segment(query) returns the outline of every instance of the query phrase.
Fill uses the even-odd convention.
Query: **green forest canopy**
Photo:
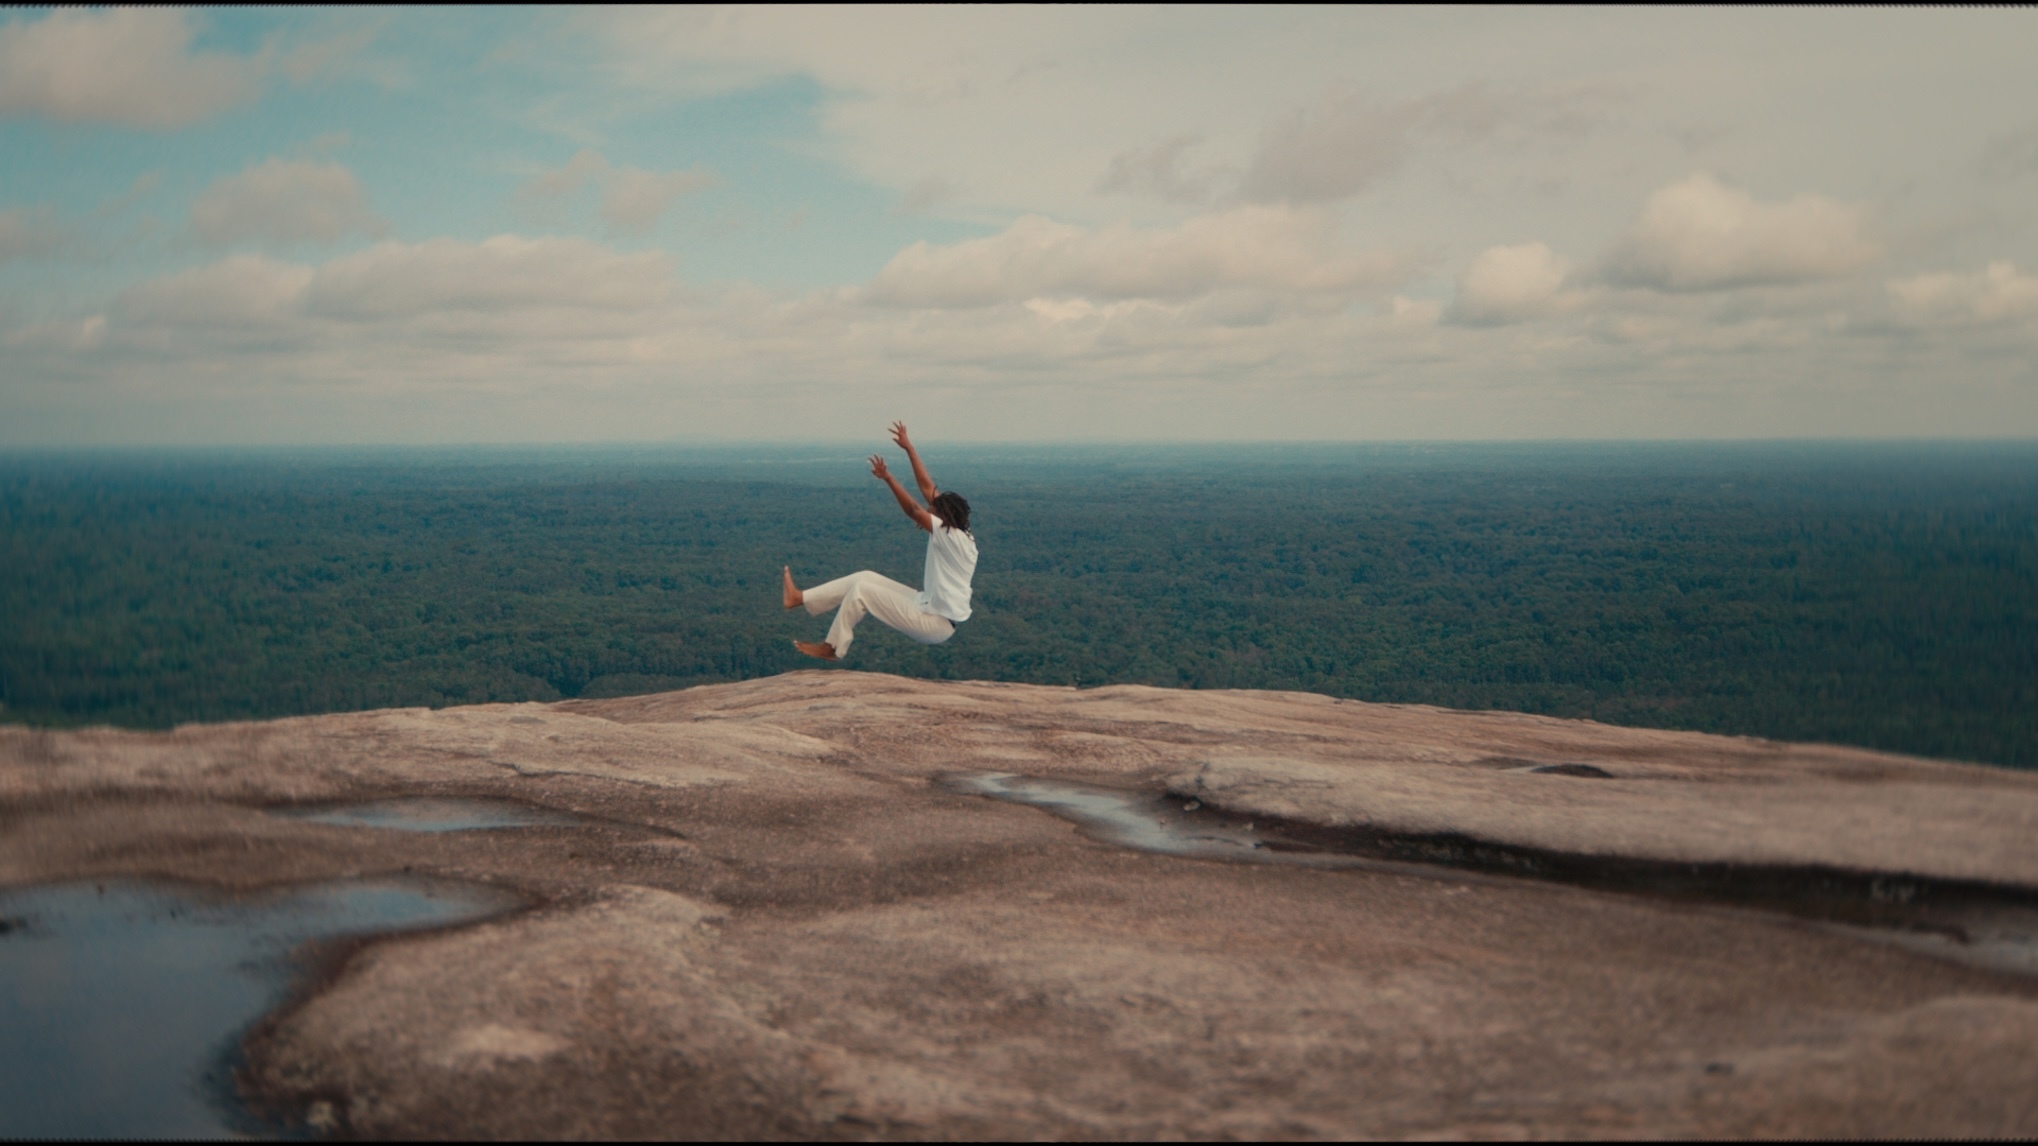
[[[1516,710],[1629,724],[1842,743],[2015,766],[2038,766],[2038,454],[2029,445],[1776,444],[929,448],[936,478],[970,498],[981,552],[976,615],[947,646],[924,647],[868,623],[850,667],[931,678],[1303,690],[1368,700]],[[5,455],[0,468],[0,719],[41,724],[138,726],[371,708],[630,694],[814,667],[789,647],[794,635],[818,639],[826,622],[778,607],[780,565],[808,584],[865,567],[917,585],[924,543],[849,446]]]

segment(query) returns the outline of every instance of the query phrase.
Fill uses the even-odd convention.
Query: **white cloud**
[[[2011,262],[1993,262],[1983,271],[1975,274],[1933,273],[1889,282],[1886,287],[1903,316],[1912,319],[1988,323],[2038,316],[2038,276],[2019,273]]]
[[[686,93],[747,87],[793,76],[811,77],[824,90],[822,147],[864,177],[889,188],[943,185],[950,212],[963,215],[989,206],[1075,218],[1100,218],[1099,195],[1147,189],[1162,203],[1194,202],[1206,177],[1237,169],[1265,125],[1267,108],[1290,108],[1367,65],[1369,33],[1404,21],[1402,15],[1296,11],[1273,17],[1243,9],[1186,8],[1161,18],[1124,6],[963,6],[907,8],[609,8],[584,18],[609,52],[616,74],[641,87]],[[1170,142],[1185,136],[1207,139],[1210,163],[1168,169]]]
[[[939,269],[985,271],[969,305],[898,306],[871,287],[776,293],[752,286],[687,290],[658,253],[626,253],[586,239],[501,236],[482,242],[387,243],[311,265],[242,254],[130,289],[109,312],[17,326],[4,334],[14,364],[90,379],[97,408],[138,403],[204,435],[277,424],[248,419],[246,397],[288,386],[299,437],[337,434],[309,411],[332,411],[371,439],[638,438],[701,432],[836,437],[876,405],[981,438],[1063,435],[1078,423],[1089,434],[1223,437],[1514,436],[1690,432],[1686,422],[1646,421],[1657,391],[1704,410],[1713,433],[1776,433],[1774,423],[1746,410],[1747,393],[1769,393],[1780,370],[1802,385],[1870,375],[1887,345],[1830,330],[1821,309],[1754,307],[1735,294],[1611,292],[1582,327],[1505,326],[1475,335],[1449,325],[1437,300],[1347,291],[1320,243],[1304,247],[1313,262],[1207,266],[1166,249],[1196,229],[1074,228],[1039,220],[1055,241],[1032,264],[990,239],[985,257]],[[1467,268],[1452,319],[1500,321],[1577,305],[1561,256],[1536,243],[1490,249]],[[1908,336],[1927,361],[1948,361],[1953,334],[1921,329]],[[1207,284],[1195,295],[1145,294],[1179,278]],[[1101,264],[1115,276],[1080,292],[1038,288],[1096,278]],[[1868,284],[1840,282],[1812,293],[1861,292]],[[1926,302],[1964,295],[1919,287]],[[2012,288],[2030,279],[2000,271]]]
[[[970,384],[1096,368],[1114,377],[1232,379],[1276,361],[1301,376],[1333,376],[1347,368],[1350,339],[1373,336],[1390,343],[1398,328],[1434,317],[1433,304],[1419,304],[1399,322],[1347,307],[1344,295],[1291,291],[1350,279],[1337,262],[1232,276],[1193,265],[1198,255],[1164,255],[1157,268],[1184,267],[1216,286],[1191,299],[1037,294],[977,307],[911,309],[875,302],[867,289],[828,289],[786,295],[740,286],[709,295],[682,288],[663,254],[622,252],[584,239],[504,236],[480,242],[385,243],[312,266],[243,254],[142,284],[125,292],[95,331],[110,362],[149,362],[153,377],[192,376],[223,386],[233,377],[317,379],[421,393],[441,385],[585,389],[632,379],[685,378],[794,388],[848,380],[861,388]],[[54,354],[83,329],[76,323],[33,333],[37,347]],[[1136,253],[1154,238],[1133,233],[1116,238]]]
[[[0,115],[42,115],[68,122],[103,122],[143,128],[172,128],[190,124],[254,98],[264,63],[255,58],[191,51],[193,32],[183,12],[165,9],[118,8],[107,10],[56,10],[40,20],[17,19],[0,26]]]
[[[675,290],[670,257],[661,252],[624,253],[580,238],[500,235],[475,244],[442,238],[419,243],[385,242],[325,264],[310,285],[306,302],[313,313],[336,318],[379,319],[453,311],[511,312],[528,309],[635,311],[670,300]]]
[[[941,214],[1000,226],[1022,212],[1082,223],[1177,220],[1185,205],[1224,201],[1240,172],[1255,201],[1362,203],[1381,223],[1447,245],[1465,236],[1460,258],[1509,235],[1537,235],[1568,250],[1598,249],[1607,219],[1693,166],[1665,125],[1707,126],[1707,161],[1760,185],[1797,186],[1812,171],[1831,195],[1888,204],[1909,173],[1972,167],[1973,149],[1987,133],[2026,122],[2037,82],[2015,54],[2030,18],[1996,12],[1951,22],[1893,10],[1840,24],[1819,10],[1747,10],[1713,21],[1679,10],[1434,9],[1331,6],[1302,7],[960,6],[585,8],[573,17],[627,86],[682,97],[800,79],[813,96],[819,131],[801,142],[872,184],[893,189],[942,187]],[[1880,207],[1879,224],[1902,224],[1903,203]]]
[[[1457,282],[1457,300],[1450,314],[1459,321],[1475,325],[1499,325],[1549,316],[1576,308],[1584,299],[1582,291],[1565,289],[1572,265],[1540,241],[1523,245],[1491,247],[1472,260]]]
[[[1078,298],[1058,299],[1037,298],[1028,300],[1023,304],[1029,312],[1049,323],[1078,322],[1088,320],[1107,320],[1129,312],[1133,308],[1144,304],[1137,300],[1113,302],[1100,306],[1086,299]]]
[[[384,324],[394,327],[473,315],[501,318],[505,337],[536,312],[553,312],[561,320],[554,330],[589,321],[592,312],[632,315],[671,305],[677,294],[669,257],[659,252],[625,253],[579,238],[500,235],[475,244],[442,238],[415,244],[387,241],[314,267],[256,255],[240,255],[144,283],[123,293],[115,315],[120,322],[153,327],[236,327],[311,321]]]
[[[1677,10],[1018,7],[592,10],[473,22],[440,14],[392,15],[385,59],[344,59],[365,37],[292,54],[301,32],[275,31],[260,52],[234,46],[252,83],[419,67],[409,99],[444,98],[453,120],[424,199],[489,206],[507,161],[491,117],[518,116],[569,138],[527,195],[600,234],[672,227],[688,185],[659,150],[676,124],[735,111],[748,127],[725,147],[743,230],[690,227],[684,256],[718,284],[751,273],[828,288],[685,287],[662,262],[630,262],[618,242],[551,247],[530,239],[389,243],[359,255],[243,245],[209,254],[216,264],[106,300],[92,292],[152,272],[183,248],[162,241],[163,197],[92,211],[118,188],[44,155],[52,190],[16,189],[20,204],[51,203],[95,259],[3,268],[1,312],[0,437],[32,438],[27,421],[70,401],[80,427],[197,410],[280,436],[328,433],[307,411],[315,393],[398,397],[355,404],[381,420],[405,401],[402,433],[467,435],[470,413],[529,437],[672,432],[840,433],[879,396],[929,417],[946,401],[977,434],[1459,435],[1609,432],[1811,433],[1910,426],[1941,408],[1989,432],[2032,432],[2030,318],[2014,324],[2038,239],[2027,191],[2037,75],[2019,55],[2032,14],[1742,10],[1726,18]],[[128,132],[89,133],[94,169],[117,184],[164,163],[167,188],[233,173],[192,167],[219,139],[171,154]],[[1730,173],[1761,199],[1702,185],[1719,220],[1641,217],[1652,196],[1701,168]],[[307,127],[280,105],[226,125],[284,139],[347,128],[382,159],[391,140],[353,112]],[[259,36],[276,22],[189,14],[155,18],[185,59],[203,61],[210,21]],[[115,16],[0,13],[13,52],[25,27],[114,21]],[[876,218],[870,189],[947,222]],[[551,397],[542,417],[494,400],[518,384]],[[55,115],[6,70],[12,109]],[[1872,255],[1871,235],[1891,247],[1890,266],[1830,274]],[[816,213],[790,241],[778,224],[801,205]],[[603,44],[587,53],[559,25],[596,29]],[[346,157],[315,146],[275,154],[317,162]],[[705,89],[755,89],[688,104]]]
[[[1251,206],[1193,218],[1171,228],[1136,228],[1123,224],[1091,229],[1029,214],[997,235],[940,246],[917,242],[892,258],[869,285],[867,297],[880,304],[914,307],[970,307],[1045,297],[1187,299],[1223,288],[1248,287],[1295,293],[1341,293],[1383,289],[1407,275],[1411,259],[1388,254],[1351,255],[1334,249],[1332,217],[1318,210]]]
[[[68,240],[68,231],[48,206],[0,210],[0,266],[12,261],[47,255],[59,250]]]
[[[207,243],[226,245],[247,240],[284,244],[303,241],[329,243],[352,234],[380,235],[388,232],[388,225],[368,209],[366,198],[355,175],[341,164],[272,159],[237,174],[219,179],[201,193],[191,208],[192,229]]]
[[[1605,277],[1617,283],[1670,291],[1709,290],[1753,285],[1803,282],[1842,276],[1864,267],[1879,255],[1877,247],[1861,234],[1867,219],[1867,209],[1806,193],[1779,204],[1761,204],[1743,190],[1724,185],[1708,174],[1698,174],[1656,191],[1605,262]]]
[[[312,268],[258,255],[237,255],[198,268],[150,280],[124,292],[116,306],[116,322],[205,327],[268,326],[294,316],[314,273]]]
[[[704,168],[656,172],[630,166],[616,166],[591,147],[576,153],[563,167],[540,175],[525,186],[524,195],[554,213],[590,184],[602,189],[600,216],[612,234],[647,235],[671,204],[681,196],[718,185],[718,176]]]
[[[1444,313],[1444,306],[1441,301],[1432,299],[1417,300],[1396,295],[1391,300],[1387,311],[1393,326],[1400,328],[1422,328],[1436,325]]]

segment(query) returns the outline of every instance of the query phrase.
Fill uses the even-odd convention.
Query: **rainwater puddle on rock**
[[[981,772],[947,774],[938,781],[951,790],[1036,807],[1078,824],[1086,833],[1103,841],[1140,850],[1179,856],[1253,862],[1284,862],[1318,866],[1362,866],[1362,861],[1317,853],[1302,854],[1272,850],[1252,832],[1252,824],[1191,823],[1186,814],[1200,809],[1195,801],[1183,801],[1010,773]]]
[[[263,1014],[284,1001],[303,964],[292,955],[307,941],[436,927],[483,918],[520,905],[509,893],[461,884],[412,882],[323,884],[238,900],[182,885],[123,882],[69,884],[0,891],[0,1139],[50,1137],[201,1138],[271,1136],[276,1132],[243,1113],[231,1084],[240,1035]]]
[[[275,810],[275,814],[322,824],[428,833],[541,826],[571,826],[583,822],[568,814],[528,806],[511,801],[480,798],[410,797],[350,804]]]
[[[2038,975],[2038,911],[2012,908],[1973,909],[1944,913],[1942,926],[1901,929],[1835,925],[1836,930],[1922,954],[1991,970],[2023,975]]]
[[[2029,890],[1813,869],[1683,863],[1609,856],[1579,856],[1453,837],[1404,836],[1326,832],[1303,825],[1257,824],[1183,796],[1127,792],[1059,780],[994,771],[944,774],[937,782],[953,791],[1036,807],[1076,824],[1083,833],[1103,842],[1173,856],[1374,872],[1467,884],[1526,878],[1612,892],[1785,914],[1813,920],[1856,937],[1991,970],[2038,975],[2038,894]]]

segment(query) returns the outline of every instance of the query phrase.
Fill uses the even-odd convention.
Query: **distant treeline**
[[[980,548],[976,615],[947,646],[921,647],[868,622],[851,667],[933,678],[1305,690],[1360,699],[1516,710],[1639,725],[1834,742],[2024,767],[2038,765],[2038,450],[2027,446],[1298,447],[1289,449],[940,450],[935,475],[971,498]],[[8,455],[0,470],[0,720],[141,726],[369,708],[617,695],[813,668],[788,642],[824,632],[825,621],[778,608],[777,569],[788,562],[804,584],[867,567],[917,585],[924,543],[850,451],[314,455]]]

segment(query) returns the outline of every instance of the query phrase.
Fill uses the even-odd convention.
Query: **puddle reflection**
[[[1717,864],[1704,865],[1613,856],[1545,853],[1464,839],[1447,840],[1383,833],[1358,845],[1373,847],[1375,855],[1341,853],[1253,829],[1255,824],[1181,798],[1115,790],[1059,780],[993,771],[943,775],[938,782],[951,790],[1036,807],[1077,824],[1083,833],[1103,842],[1175,856],[1376,872],[1469,885],[1529,878],[1604,890],[1781,912],[1816,920],[1862,938],[1996,971],[2038,975],[2038,895],[2027,890],[1901,878],[1930,903],[1910,905],[1881,902],[1875,875],[1822,870]]]
[[[1187,814],[1198,809],[1194,803],[1013,773],[954,773],[940,779],[949,789],[1040,808],[1077,823],[1088,834],[1103,841],[1142,850],[1173,855],[1255,862],[1301,863],[1311,866],[1343,866],[1342,857],[1276,852],[1255,836],[1250,823],[1230,824],[1188,821]]]
[[[313,886],[251,900],[231,900],[172,885],[109,881],[0,891],[0,916],[10,924],[0,935],[0,1139],[47,1137],[181,1138],[257,1136],[274,1133],[241,1113],[230,1082],[241,1032],[285,997],[297,970],[291,951],[309,940],[437,926],[485,917],[518,905],[509,894],[468,885],[357,882]]]
[[[278,810],[274,813],[315,823],[428,833],[538,826],[570,826],[582,822],[574,816],[504,800],[480,798],[450,798],[416,797],[317,807]]]

